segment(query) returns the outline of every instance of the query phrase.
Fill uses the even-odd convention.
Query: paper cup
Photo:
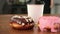
[[[43,14],[44,4],[39,4],[41,5],[35,4],[27,4],[27,8],[28,14],[29,17],[33,18],[34,22],[37,23],[38,23],[38,19],[42,16],[43,16]]]

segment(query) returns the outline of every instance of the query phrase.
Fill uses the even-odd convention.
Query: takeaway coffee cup
[[[27,8],[28,14],[29,17],[33,18],[34,22],[37,23],[39,18],[42,16],[43,16],[43,14],[44,4],[27,4]]]

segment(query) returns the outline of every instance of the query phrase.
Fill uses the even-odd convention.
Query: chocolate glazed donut
[[[34,22],[32,18],[31,17],[23,16],[16,16],[16,15],[11,18],[10,26],[15,29],[21,29],[25,30],[29,29],[33,29],[34,25]]]

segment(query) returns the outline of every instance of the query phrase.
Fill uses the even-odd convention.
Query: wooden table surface
[[[60,32],[55,33],[47,32],[41,32],[38,30],[39,29],[35,27],[31,30],[18,30],[12,29],[9,25],[10,20],[11,16],[14,16],[12,15],[0,15],[0,34],[60,34]]]

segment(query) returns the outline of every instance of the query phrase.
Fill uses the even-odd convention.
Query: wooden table
[[[14,16],[12,15],[0,15],[0,34],[60,34],[60,32],[55,33],[47,32],[40,32],[37,27],[34,27],[33,30],[16,30],[12,29],[9,25],[9,23],[11,16]],[[25,15],[25,14],[24,13],[24,15]]]

